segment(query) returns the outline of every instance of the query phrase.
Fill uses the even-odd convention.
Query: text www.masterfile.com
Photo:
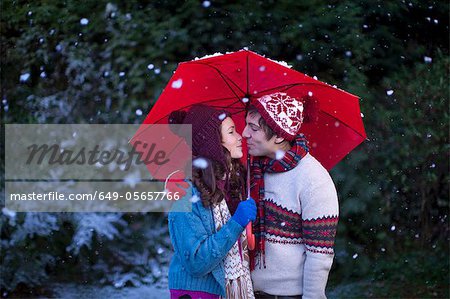
[[[75,201],[93,201],[98,200],[102,201],[109,200],[115,201],[116,200],[150,201],[161,200],[177,200],[181,198],[179,192],[168,192],[164,191],[158,192],[153,191],[139,192],[136,191],[132,192],[113,192],[95,191],[92,193],[70,193],[68,194],[56,191],[51,191],[42,193],[35,192],[27,193],[11,193],[9,197],[10,201],[68,201],[66,200]]]

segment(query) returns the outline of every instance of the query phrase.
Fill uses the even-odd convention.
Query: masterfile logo
[[[8,209],[13,211],[66,212],[160,212],[172,209],[172,202],[181,199],[179,194],[164,189],[166,180],[172,173],[180,171],[185,175],[184,179],[189,179],[191,174],[190,126],[181,130],[186,135],[181,136],[173,133],[174,128],[167,125],[82,125],[78,124],[68,125],[32,125],[8,124],[5,131],[5,186],[6,191],[5,204]]]

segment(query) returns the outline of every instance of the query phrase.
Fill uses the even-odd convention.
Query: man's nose
[[[246,125],[242,133],[242,137],[246,138],[246,139],[250,138],[249,130],[247,125]]]

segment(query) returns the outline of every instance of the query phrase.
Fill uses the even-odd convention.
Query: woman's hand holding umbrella
[[[242,227],[246,227],[249,222],[252,221],[256,220],[256,216],[257,210],[255,201],[251,198],[248,198],[250,199],[240,202],[236,210],[236,211],[232,217],[235,221],[239,223]]]

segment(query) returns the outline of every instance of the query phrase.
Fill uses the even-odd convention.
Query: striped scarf
[[[255,250],[250,251],[250,269],[254,271],[256,264],[256,257],[259,256],[259,264],[261,268],[261,261],[264,268],[266,267],[265,262],[265,218],[264,195],[265,191],[264,186],[264,173],[276,173],[289,171],[297,166],[299,162],[309,151],[306,138],[303,134],[298,134],[294,140],[291,149],[285,153],[284,157],[279,160],[266,157],[254,157],[251,166],[251,172],[252,176],[251,181],[251,197],[255,199],[258,209],[257,218],[253,225],[253,230],[256,240]]]

